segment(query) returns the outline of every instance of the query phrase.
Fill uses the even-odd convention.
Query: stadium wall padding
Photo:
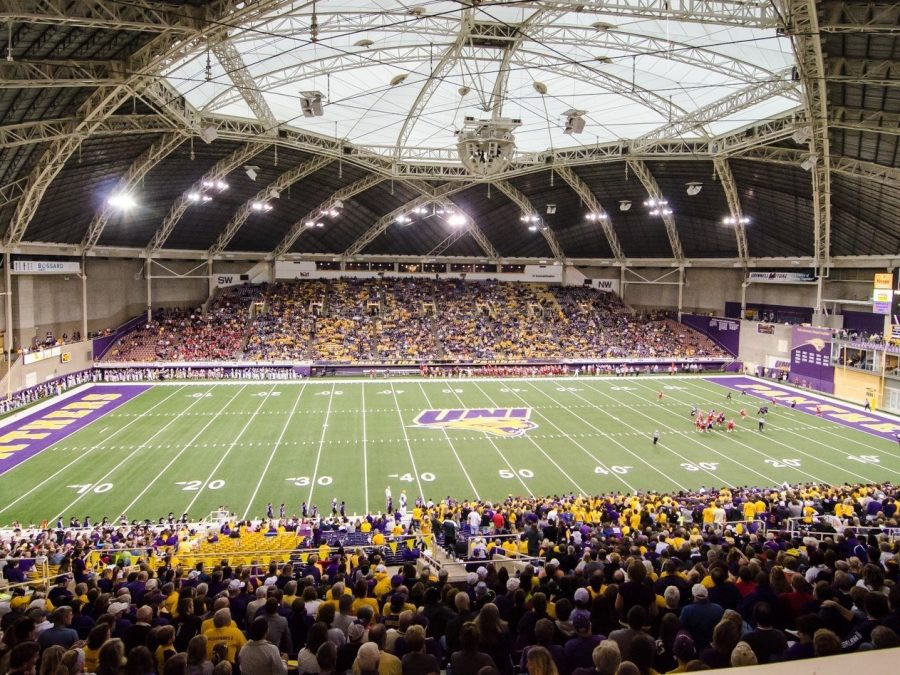
[[[877,407],[882,408],[882,397],[881,378],[877,375],[863,372],[853,369],[837,366],[834,370],[834,395],[839,398],[862,405],[867,398]]]

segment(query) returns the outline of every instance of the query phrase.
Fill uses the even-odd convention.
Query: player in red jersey
[[[657,392],[658,400],[659,401],[661,401],[662,400],[664,396],[664,392],[661,390]]]
[[[816,408],[816,415],[820,417],[822,417],[823,413],[821,406],[817,405]]]
[[[728,432],[733,432],[735,428],[735,424],[733,418],[732,420],[728,420],[726,430]]]
[[[746,418],[747,414],[744,408],[741,408],[739,413],[742,419]]]

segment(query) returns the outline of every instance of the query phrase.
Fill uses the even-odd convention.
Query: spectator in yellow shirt
[[[241,649],[246,643],[246,639],[242,632],[232,624],[231,614],[228,608],[217,610],[213,618],[213,628],[203,633],[207,638],[207,655],[211,660],[216,644],[223,644],[227,647],[226,659],[233,664]]]

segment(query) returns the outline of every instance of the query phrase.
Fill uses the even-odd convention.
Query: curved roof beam
[[[236,234],[254,211],[255,204],[268,201],[273,191],[279,193],[298,181],[314,173],[333,161],[329,156],[318,156],[282,174],[274,181],[262,189],[242,205],[231,219],[216,241],[207,251],[207,257],[212,258],[223,252]]]
[[[532,0],[515,3],[517,7],[537,9],[564,9],[582,16],[619,16],[631,19],[672,20],[693,23],[739,26],[745,28],[773,28],[779,25],[778,15],[768,2],[741,0],[683,0],[676,2],[669,0],[605,0],[601,3],[592,3],[581,0]],[[320,35],[335,22],[354,31],[389,29],[402,29],[413,30],[418,26],[445,27],[455,19],[455,14],[411,15],[405,8],[361,14],[349,17],[342,12],[317,11]],[[267,33],[291,30],[295,35],[299,27],[309,27],[309,12],[304,6],[271,17],[263,26]],[[493,6],[509,7],[509,0],[480,0],[479,6],[489,10]]]
[[[537,214],[538,212],[527,196],[522,193],[510,183],[506,181],[500,180],[492,184],[517,205],[523,214]],[[563,261],[565,258],[565,254],[558,242],[551,228],[542,221],[537,227],[546,241],[554,257],[558,261]]]
[[[599,222],[615,259],[619,261],[625,261],[625,256],[611,222],[610,212],[602,206],[588,185],[569,167],[561,166],[555,168],[556,173],[570,186],[594,214],[599,217]]]
[[[655,179],[644,162],[636,159],[629,159],[627,162],[628,167],[636,174],[647,192],[650,198],[656,200],[665,199]],[[684,254],[673,216],[669,214],[661,216],[665,226],[675,260],[681,263],[684,259]]]
[[[134,161],[125,174],[121,177],[112,193],[129,193],[137,186],[147,173],[161,161],[182,144],[186,137],[180,133],[168,133],[156,142]],[[89,252],[98,242],[102,233],[109,221],[115,213],[115,208],[106,202],[101,209],[93,218],[85,234],[81,244],[82,255]]]
[[[449,48],[445,50],[439,61],[420,89],[404,121],[397,138],[396,147],[398,156],[401,149],[406,143],[414,127],[427,104],[445,76],[451,71],[460,57],[463,47],[469,39],[472,27],[472,9],[466,9],[461,13],[457,37]]]
[[[240,53],[230,40],[226,39],[212,46],[212,50],[222,66],[227,76],[256,117],[265,127],[269,135],[278,135],[278,122],[264,97],[258,84],[250,73]]]
[[[396,208],[378,220],[344,251],[343,256],[348,257],[359,254],[373,241],[384,232],[397,217],[405,214],[415,208],[441,202],[451,195],[471,187],[468,182],[447,182]]]
[[[536,26],[530,30],[529,37],[543,44],[571,46],[573,40],[583,48],[594,50],[619,50],[630,55],[651,56],[702,68],[739,81],[753,82],[771,78],[775,72],[752,63],[728,56],[712,50],[658,37],[648,36],[617,29],[601,32],[581,26]],[[263,89],[297,82],[326,74],[352,70],[367,66],[419,63],[430,60],[434,52],[433,47],[448,48],[452,42],[427,44],[377,47],[354,53],[341,52],[299,64],[275,69],[255,76],[258,85]],[[232,89],[227,89],[209,101],[202,110],[214,110],[241,100],[241,95]],[[431,31],[428,37],[447,38],[447,34]],[[237,37],[231,40],[238,44],[241,38]],[[256,35],[250,33],[249,38],[258,39]],[[392,55],[383,59],[380,55]]]
[[[214,0],[203,8],[203,21],[198,22],[193,13],[182,14],[177,24],[188,32],[171,30],[157,36],[128,57],[126,75],[121,84],[111,87],[100,87],[80,105],[76,115],[80,121],[76,127],[77,134],[52,142],[37,161],[29,177],[28,183],[8,226],[4,239],[5,246],[14,246],[20,243],[47,189],[78,148],[82,138],[91,134],[135,94],[145,97],[155,97],[169,94],[173,89],[157,76],[184,56],[197,52],[203,44],[225,35],[231,25],[251,23],[271,12],[292,4],[291,0],[263,0],[238,6],[231,0]],[[163,103],[171,103],[172,99],[165,97]]]
[[[340,189],[332,194],[318,206],[296,222],[268,257],[279,258],[285,255],[291,248],[302,233],[316,226],[312,222],[326,210],[332,207],[336,201],[343,201],[363,192],[386,180],[386,176],[370,173],[355,182]]]
[[[172,205],[160,226],[154,234],[146,250],[147,255],[151,257],[160,251],[191,202],[190,193],[198,193],[203,191],[205,183],[221,181],[233,170],[246,162],[267,148],[270,144],[250,142],[219,161],[179,197]]]
[[[202,9],[190,5],[172,6],[144,0],[130,0],[126,3],[120,2],[89,0],[6,0],[0,13],[0,20],[7,22],[70,26],[118,30],[180,33],[186,35],[196,28],[203,19]],[[186,14],[193,18],[192,25],[185,25]]]
[[[739,192],[727,158],[721,157],[714,157],[714,163],[715,169],[723,187],[735,231],[738,255],[745,267],[749,258],[748,243]]]
[[[669,122],[635,139],[632,144],[633,150],[638,150],[646,145],[658,140],[682,137],[698,129],[702,130],[701,136],[708,136],[708,124],[726,118],[732,114],[777,96],[800,101],[799,84],[791,79],[791,69],[787,69],[778,74],[778,78],[767,82],[756,83],[738,90]]]

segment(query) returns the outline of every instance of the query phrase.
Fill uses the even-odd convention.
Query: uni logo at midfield
[[[488,409],[456,409],[424,410],[413,420],[416,426],[429,428],[477,431],[504,437],[518,437],[524,435],[527,431],[537,428],[536,424],[529,419],[532,411],[528,408],[492,408]]]

